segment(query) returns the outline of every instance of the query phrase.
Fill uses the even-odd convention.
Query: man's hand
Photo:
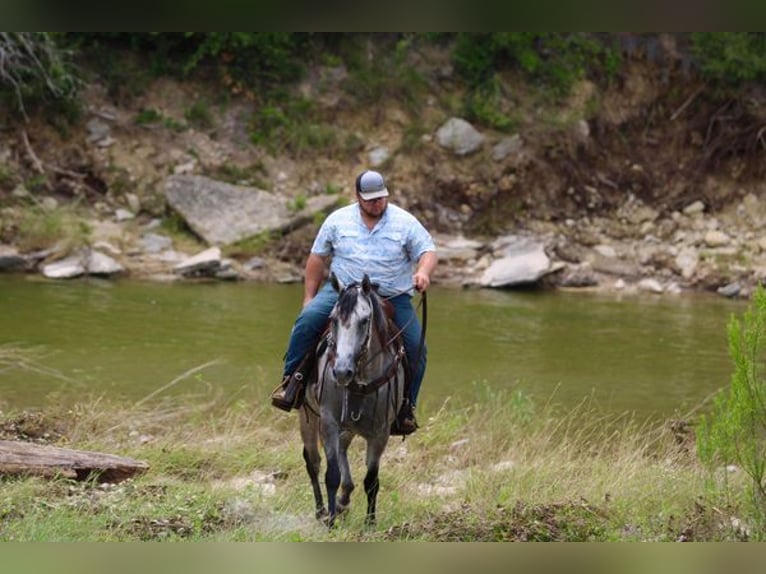
[[[420,292],[425,292],[430,284],[430,279],[429,275],[420,271],[416,271],[413,276],[413,283],[416,290]]]
[[[425,292],[430,284],[430,275],[436,266],[438,259],[436,253],[433,251],[426,251],[421,257],[418,263],[417,269],[413,275],[413,284],[416,290],[420,292]]]

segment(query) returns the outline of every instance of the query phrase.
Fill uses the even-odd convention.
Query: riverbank
[[[3,541],[689,541],[761,540],[748,504],[739,498],[740,471],[735,471],[711,488],[683,429],[615,417],[607,420],[591,416],[587,403],[569,412],[534,404],[522,396],[499,393],[486,403],[456,410],[444,407],[422,423],[422,428],[406,440],[392,439],[382,461],[377,527],[364,526],[364,494],[358,486],[349,515],[331,531],[314,519],[312,494],[302,460],[295,412],[290,415],[219,396],[198,407],[158,399],[151,404],[122,404],[90,398],[65,411],[1,413],[0,437],[127,455],[150,464],[144,475],[120,483],[78,482],[69,479],[5,478],[0,536]],[[352,445],[352,470],[359,485],[363,476],[363,449],[357,444]]]
[[[196,177],[268,197],[289,217],[314,201],[334,197],[346,202],[354,196],[351,185],[357,172],[370,166],[386,174],[393,201],[415,213],[436,236],[442,259],[434,281],[460,287],[517,285],[517,280],[494,273],[534,267],[519,283],[574,289],[644,291],[658,294],[708,290],[729,297],[747,297],[766,276],[766,223],[761,148],[751,130],[759,120],[758,93],[743,85],[740,97],[726,101],[733,113],[721,117],[719,95],[682,66],[687,56],[678,36],[622,38],[620,75],[610,82],[580,78],[566,96],[553,96],[520,72],[496,73],[497,92],[482,117],[455,68],[450,44],[415,44],[402,62],[388,62],[386,50],[367,45],[371,70],[388,63],[392,77],[373,87],[364,71],[334,60],[319,64],[297,84],[289,87],[281,108],[229,91],[202,78],[144,77],[140,92],[119,91],[102,68],[88,66],[82,114],[64,125],[39,114],[0,133],[0,268],[40,274],[45,266],[65,262],[66,274],[56,267],[53,276],[110,275],[167,281],[186,278],[176,267],[192,259],[192,277],[288,282],[302,280],[302,267],[322,213],[270,227],[253,220],[253,234],[224,241],[206,238],[166,195],[171,178]],[[114,51],[115,72],[136,73],[132,55]],[[406,67],[420,79],[403,86],[397,72]],[[195,257],[203,253],[214,272],[199,273]]]

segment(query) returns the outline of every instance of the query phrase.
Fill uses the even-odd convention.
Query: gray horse
[[[367,441],[364,487],[367,498],[366,523],[374,524],[376,516],[376,502],[379,485],[379,462],[389,440],[391,426],[402,404],[404,383],[403,346],[399,333],[385,310],[385,302],[372,287],[366,274],[361,282],[342,287],[334,275],[331,282],[340,295],[330,316],[330,325],[326,340],[320,347],[315,384],[309,385],[300,415],[300,429],[304,447],[303,455],[314,493],[317,517],[332,526],[337,516],[347,510],[354,486],[346,452],[354,436],[359,435]],[[319,481],[321,459],[318,441],[321,437],[327,463],[325,478],[328,505],[325,509]],[[341,492],[336,501],[339,486]]]

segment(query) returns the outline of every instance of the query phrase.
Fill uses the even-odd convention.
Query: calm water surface
[[[731,371],[726,338],[726,324],[732,313],[740,315],[747,305],[710,295],[658,296],[598,295],[581,293],[462,290],[433,287],[428,296],[429,367],[421,394],[421,412],[436,411],[447,399],[456,406],[483,399],[487,390],[520,390],[540,401],[550,400],[571,407],[589,398],[595,407],[611,413],[632,411],[642,416],[672,416],[692,410],[717,389],[728,384]],[[208,400],[213,392],[249,400],[265,400],[278,381],[287,337],[302,297],[302,285],[267,285],[248,283],[164,284],[128,281],[47,282],[36,277],[0,276],[0,345],[6,350],[24,348],[45,372],[0,367],[0,407],[33,408],[54,400],[74,401],[95,395],[140,400],[183,374],[212,360],[217,362],[183,379],[162,394],[185,394],[192,400]]]

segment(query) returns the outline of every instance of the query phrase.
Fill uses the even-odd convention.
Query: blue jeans
[[[326,326],[331,312],[338,298],[338,294],[328,281],[320,289],[317,294],[299,314],[291,331],[288,347],[285,357],[283,375],[292,374],[308,351],[317,344]],[[404,328],[403,334],[406,353],[411,370],[418,358],[421,334],[421,326],[411,301],[411,295],[402,294],[389,299],[394,308],[394,322],[399,329]],[[409,397],[411,404],[415,405],[425,371],[427,359],[427,350],[424,345],[418,365],[411,378]]]

